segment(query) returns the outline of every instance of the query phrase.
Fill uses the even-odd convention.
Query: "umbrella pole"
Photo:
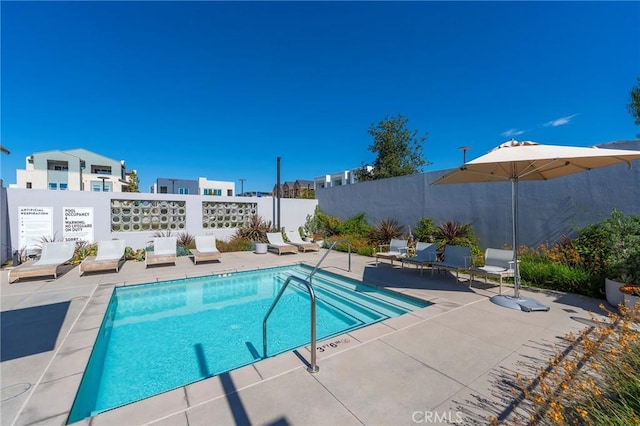
[[[512,186],[512,232],[514,256],[514,298],[519,298],[520,296],[519,292],[520,288],[520,275],[518,257],[518,246],[519,248],[518,236],[518,178],[511,178]]]

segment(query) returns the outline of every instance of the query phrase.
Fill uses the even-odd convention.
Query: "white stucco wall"
[[[71,191],[53,191],[33,189],[6,188],[6,209],[2,209],[2,224],[9,224],[8,229],[3,237],[3,243],[9,253],[18,249],[19,236],[18,211],[19,207],[51,207],[53,211],[53,232],[59,240],[63,235],[63,208],[68,207],[82,208],[92,206],[94,214],[94,237],[96,241],[116,238],[125,240],[128,246],[135,248],[144,248],[152,238],[156,231],[124,232],[111,232],[111,199],[138,200],[163,200],[184,201],[186,209],[186,231],[193,235],[215,234],[220,240],[226,240],[235,232],[235,228],[225,229],[203,229],[202,224],[202,201],[212,201],[210,196],[166,194],[85,192]],[[281,199],[281,225],[287,229],[295,229],[305,224],[307,214],[313,214],[318,200]],[[256,203],[258,214],[275,224],[277,202],[271,197],[217,197],[214,201],[246,203]]]

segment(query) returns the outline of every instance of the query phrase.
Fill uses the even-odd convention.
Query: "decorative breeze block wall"
[[[205,229],[223,229],[236,228],[249,223],[251,216],[257,214],[257,203],[222,202],[206,201],[202,203],[202,227]]]
[[[150,200],[125,200],[111,199],[111,230],[117,232],[131,232],[155,230],[184,230],[186,227],[186,209],[184,201]]]

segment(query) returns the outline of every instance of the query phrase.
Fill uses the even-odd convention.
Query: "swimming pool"
[[[258,361],[262,358],[262,321],[286,278],[291,275],[307,278],[312,269],[304,265],[282,267],[118,288],[114,291],[69,417],[69,423]],[[317,339],[323,339],[424,307],[430,303],[370,287],[358,281],[319,270],[312,280],[316,295]],[[309,344],[309,296],[305,288],[292,281],[273,311],[268,322],[268,357]]]

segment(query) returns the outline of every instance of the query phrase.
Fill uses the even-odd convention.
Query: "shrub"
[[[445,221],[436,228],[435,235],[435,239],[439,250],[443,250],[446,244],[467,247],[471,248],[471,253],[474,257],[483,255],[483,252],[478,245],[477,238],[471,224],[463,224],[453,221]]]
[[[593,297],[600,297],[598,283],[593,281],[589,271],[579,266],[572,266],[556,262],[542,261],[524,258],[520,258],[520,274],[523,281],[528,284],[543,288],[547,288],[556,290],[581,294]]]
[[[220,252],[250,251],[251,251],[253,247],[253,243],[251,240],[240,238],[234,238],[229,241],[225,241],[217,240],[216,243],[217,247]]]
[[[359,255],[371,257],[373,256],[375,252],[374,247],[370,246],[371,245],[368,245],[358,248],[357,252]]]
[[[334,235],[339,235],[341,231],[340,227],[341,227],[342,222],[340,218],[330,216],[318,209],[317,208],[316,214],[318,221],[318,228],[317,232],[326,237]]]
[[[195,248],[195,236],[194,236],[186,231],[177,234],[177,240],[178,244],[186,248]]]
[[[161,238],[168,237],[172,236],[172,231],[170,230],[166,230],[168,231],[158,231],[154,232],[153,237],[156,238]]]
[[[470,224],[463,224],[453,221],[447,221],[440,224],[436,229],[436,237],[439,247],[443,247],[448,244],[453,245],[469,246],[469,242],[475,239],[475,235]]]
[[[579,236],[574,242],[574,247],[581,257],[585,267],[592,271],[594,275],[598,276],[604,290],[604,278],[621,279],[622,275],[631,276],[636,284],[640,284],[640,216],[626,216],[622,213],[614,210],[610,217],[601,222],[589,225],[578,232]]]
[[[307,215],[305,224],[301,233],[301,236],[305,236],[314,237],[320,234],[320,221],[318,217],[319,208],[317,205],[315,209],[313,215]]]
[[[403,228],[395,219],[387,218],[382,220],[378,223],[371,229],[370,238],[373,243],[377,245],[380,244],[387,244],[393,239],[401,237],[403,233]]]
[[[74,265],[81,263],[86,257],[91,256],[95,256],[97,253],[97,243],[90,244],[85,241],[77,241],[76,246],[73,257],[70,263]]]
[[[351,252],[370,256],[373,252],[373,248],[370,243],[368,239],[361,237],[357,235],[335,235],[326,239],[324,242],[325,247],[330,247],[334,242],[342,240],[348,240],[351,244]],[[348,244],[345,242],[339,242],[334,248],[335,250],[343,252],[348,252]]]
[[[414,232],[415,239],[419,241],[426,242],[434,242],[435,240],[436,228],[434,224],[433,220],[427,217],[422,217],[418,222],[415,227]]]
[[[232,241],[237,239],[266,243],[268,242],[266,234],[272,230],[272,226],[271,221],[266,221],[259,215],[256,214],[251,216],[250,221],[246,224],[238,228],[231,238]]]
[[[537,249],[521,247],[518,253],[518,257],[520,261],[520,274],[522,279],[526,284],[544,288],[577,293],[592,297],[602,297],[598,278],[580,261],[580,257],[570,240],[563,238],[560,242],[551,247],[546,244],[541,244]]]
[[[529,424],[580,425],[623,425],[640,424],[640,339],[640,333],[637,327],[640,305],[632,309],[621,307],[619,316],[611,312],[606,320],[592,318],[593,326],[586,327],[578,334],[569,333],[565,335],[566,347],[561,347],[537,371],[534,377],[525,378],[517,374],[514,381],[514,393],[519,395],[517,405],[526,407],[530,414]],[[497,418],[489,417],[489,424],[499,424]]]
[[[307,215],[306,222],[303,229],[306,236],[311,236],[314,240],[318,240],[333,236],[344,235],[356,235],[364,238],[368,237],[371,231],[371,227],[366,220],[366,213],[360,213],[344,221],[339,218],[328,215],[316,207],[314,215]]]
[[[367,222],[365,217],[365,213],[360,213],[343,222],[339,227],[340,229],[340,234],[352,235],[361,237],[365,238],[369,236],[371,230],[371,226]]]
[[[130,247],[126,247],[125,250],[125,259],[127,260],[140,261],[144,261],[145,257],[145,249],[142,249],[134,250]]]

